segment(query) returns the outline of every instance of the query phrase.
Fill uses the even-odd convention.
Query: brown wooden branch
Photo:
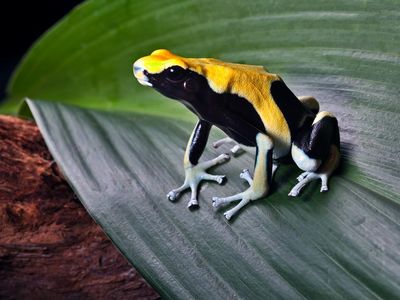
[[[115,248],[99,227],[88,214],[63,178],[52,158],[35,124],[15,117],[0,116],[0,299],[159,299],[157,294]]]

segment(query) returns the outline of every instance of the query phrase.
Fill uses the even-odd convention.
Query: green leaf
[[[89,110],[52,102],[28,102],[52,153],[84,205],[124,254],[165,298],[337,298],[395,298],[400,294],[399,229],[399,179],[400,106],[399,97],[400,65],[399,10],[397,1],[193,1],[86,1],[36,43],[18,68],[9,87],[9,101],[2,111],[15,111],[23,97],[60,101],[85,107]],[[182,156],[191,129],[193,117],[178,103],[164,99],[151,89],[140,86],[132,76],[131,65],[134,60],[159,48],[166,48],[184,56],[208,56],[236,62],[264,65],[272,72],[281,74],[288,85],[297,95],[315,95],[323,109],[333,112],[339,119],[343,153],[342,170],[330,180],[330,192],[320,195],[318,182],[310,184],[298,200],[286,197],[300,171],[294,166],[282,166],[277,172],[272,195],[249,205],[232,223],[225,221],[220,211],[214,212],[210,202],[211,196],[230,195],[247,187],[237,176],[242,169],[253,165],[253,155],[246,154],[213,171],[228,175],[228,182],[224,187],[206,183],[200,194],[200,210],[190,211],[186,208],[187,195],[175,204],[166,200],[165,194],[183,181]],[[203,159],[211,158],[219,152],[209,150]]]
[[[84,205],[121,251],[166,299],[222,299],[245,298],[251,299],[274,298],[292,299],[305,297],[318,299],[337,298],[394,298],[400,293],[399,276],[399,205],[349,179],[347,175],[355,172],[352,167],[339,176],[334,176],[330,182],[331,190],[323,195],[319,191],[319,182],[311,184],[300,199],[289,198],[287,194],[296,181],[299,170],[291,166],[282,165],[275,178],[275,190],[267,199],[258,201],[244,209],[233,222],[226,221],[221,212],[215,211],[211,205],[211,197],[217,195],[229,195],[247,188],[239,176],[240,170],[253,164],[253,156],[247,154],[215,169],[215,173],[228,174],[228,182],[224,187],[210,183],[204,184],[201,192],[200,209],[193,211],[187,209],[187,195],[175,203],[167,200],[165,194],[173,187],[180,185],[183,178],[181,162],[185,144],[193,124],[136,114],[109,113],[76,108],[54,103],[36,101],[28,103],[52,153]],[[209,150],[203,159],[214,157],[218,152]],[[215,133],[210,140],[217,138]]]

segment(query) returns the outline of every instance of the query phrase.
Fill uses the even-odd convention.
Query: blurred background
[[[6,96],[6,88],[8,80],[17,64],[33,43],[41,35],[79,3],[83,2],[83,0],[47,0],[31,1],[11,0],[9,1],[1,1],[0,8],[0,35],[1,39],[0,54],[0,102],[2,102]]]

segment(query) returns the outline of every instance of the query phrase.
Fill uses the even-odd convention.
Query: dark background
[[[14,69],[20,60],[34,42],[48,29],[78,4],[84,0],[16,0],[4,1],[0,1],[0,97],[0,103],[6,96],[6,85]]]

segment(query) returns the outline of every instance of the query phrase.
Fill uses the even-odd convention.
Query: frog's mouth
[[[144,68],[143,68],[139,66],[135,66],[135,63],[133,66],[133,71],[134,75],[140,84],[145,85],[143,86],[148,86],[152,87],[153,86],[152,83],[149,82],[149,78],[144,74]]]
[[[152,85],[148,80],[144,80],[138,79],[138,82],[143,85],[145,86],[149,86],[152,87]]]

